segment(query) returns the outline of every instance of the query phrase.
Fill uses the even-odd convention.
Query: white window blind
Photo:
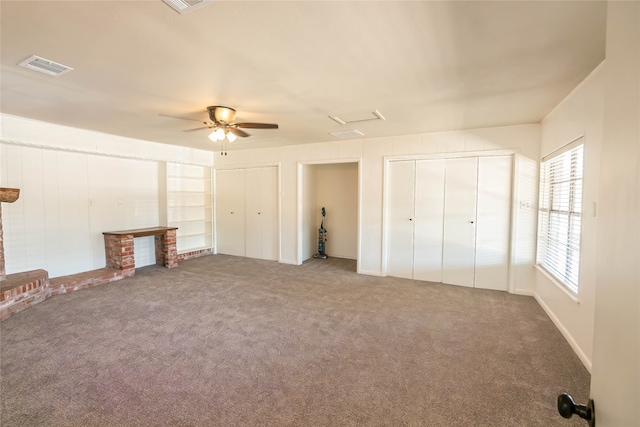
[[[572,144],[568,149],[541,162],[538,243],[537,263],[541,266],[577,295],[579,286],[580,235],[581,227],[583,166],[584,162],[583,144],[577,145]]]

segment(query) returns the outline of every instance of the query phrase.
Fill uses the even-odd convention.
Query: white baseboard
[[[294,260],[280,259],[279,262],[284,264],[297,265],[301,265],[297,263],[296,260]]]
[[[513,293],[513,294],[518,295],[535,297],[535,292],[530,290],[516,289],[515,289]]]
[[[357,272],[358,274],[374,276],[380,277],[384,277],[384,276],[380,271],[362,270],[358,270]]]
[[[538,295],[534,293],[534,297],[538,303],[553,322],[565,338],[588,371],[591,373],[592,366],[591,362],[587,357],[568,331],[552,311],[546,304]]]

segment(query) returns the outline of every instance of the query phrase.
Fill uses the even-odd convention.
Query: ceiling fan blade
[[[228,127],[228,130],[235,135],[239,137],[248,137],[251,135],[242,130],[234,127]]]
[[[235,123],[234,125],[239,128],[244,128],[263,129],[278,129],[278,124],[258,123],[252,123],[248,122],[250,123]]]
[[[196,121],[202,123],[207,124],[207,122],[203,120],[183,117],[174,116],[160,113],[159,115],[163,117],[165,117],[183,120]]]
[[[212,128],[212,126],[204,126],[206,127],[202,127],[191,129],[185,130],[182,132],[189,132]]]

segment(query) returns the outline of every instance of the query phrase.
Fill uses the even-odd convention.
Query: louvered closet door
[[[501,156],[499,157],[479,157],[476,245],[475,276],[475,287],[481,288],[508,291],[509,244],[510,238],[512,156]]]
[[[406,278],[413,278],[413,256],[414,234],[414,197],[415,161],[398,161],[389,163],[388,170],[389,177],[388,182],[388,255],[387,272],[390,276]]]
[[[437,282],[442,282],[443,229],[444,215],[445,171],[445,159],[437,160],[421,160],[416,162],[415,217],[414,264],[414,279]]]
[[[474,287],[474,268],[476,247],[475,243],[476,221],[477,174],[478,158],[446,159],[444,210],[443,256],[442,283]]]
[[[239,169],[235,170],[216,170],[216,188],[217,253],[240,256],[245,256],[245,170]]]

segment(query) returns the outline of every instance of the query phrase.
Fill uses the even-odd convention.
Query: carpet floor
[[[186,261],[173,270],[152,266],[138,269],[134,278],[54,297],[0,323],[1,426],[495,426],[583,426],[585,422],[575,417],[566,421],[556,411],[557,394],[567,391],[581,404],[588,400],[590,375],[555,326],[532,297],[411,280],[357,275],[355,261],[330,258],[326,260],[312,259],[299,266],[215,254]]]

